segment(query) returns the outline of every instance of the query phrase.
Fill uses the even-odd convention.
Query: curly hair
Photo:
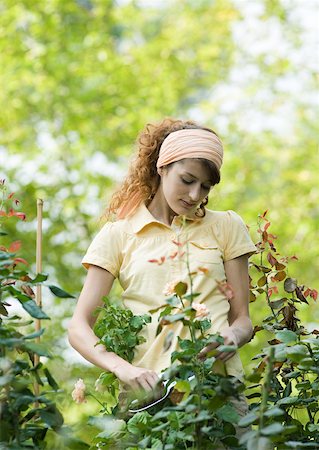
[[[105,217],[109,218],[117,213],[118,209],[138,192],[141,196],[146,204],[149,204],[158,189],[160,182],[160,178],[156,166],[161,146],[164,140],[170,133],[184,129],[204,129],[217,135],[213,130],[199,125],[195,122],[190,120],[178,120],[170,118],[166,118],[157,124],[147,124],[138,137],[137,141],[138,151],[129,168],[128,174],[121,186],[113,195],[109,205],[105,212]],[[213,185],[218,184],[220,180],[220,174],[214,163],[205,160],[210,170]],[[204,208],[200,208],[203,212],[205,214]]]

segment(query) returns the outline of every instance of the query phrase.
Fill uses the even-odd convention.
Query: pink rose
[[[72,392],[72,396],[73,400],[77,403],[81,403],[86,402],[85,396],[85,392],[86,388],[84,381],[80,378],[75,384],[74,389]]]
[[[209,315],[209,311],[205,304],[198,303],[194,302],[192,303],[192,307],[196,312],[196,318],[203,318]]]

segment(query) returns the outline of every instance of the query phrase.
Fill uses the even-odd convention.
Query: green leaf
[[[23,340],[27,340],[36,338],[40,336],[44,333],[44,329],[41,329],[37,331],[27,335],[23,336]]]
[[[48,286],[51,291],[56,297],[63,298],[74,298],[76,297],[70,294],[58,287],[53,285],[50,285]]]
[[[241,427],[246,427],[252,424],[258,420],[259,418],[259,416],[253,411],[250,412],[239,420],[238,425]]]
[[[44,373],[47,379],[49,385],[56,391],[60,388],[59,387],[57,383],[53,377],[50,372],[47,368],[44,368]]]
[[[169,322],[173,323],[180,320],[184,319],[185,315],[184,313],[180,313],[171,315],[167,316],[163,316],[165,317],[163,318]]]
[[[51,355],[45,345],[41,343],[37,343],[25,342],[24,347],[29,350],[39,355],[40,356],[51,357]]]
[[[291,293],[295,291],[297,286],[297,280],[293,278],[286,278],[286,280],[284,282],[284,288],[286,292]]]
[[[218,351],[221,352],[233,352],[237,350],[238,348],[237,346],[233,345],[221,345],[218,347]]]
[[[51,428],[55,430],[59,429],[63,424],[64,420],[62,415],[55,405],[51,404],[42,409],[38,409],[38,413],[42,420]]]
[[[239,417],[239,416],[236,410],[233,406],[229,404],[226,404],[220,408],[216,411],[216,415],[222,420],[232,423],[238,423]]]
[[[278,331],[275,335],[277,339],[284,343],[288,344],[289,343],[293,343],[297,341],[298,337],[296,333],[290,330],[281,330],[283,331]]]
[[[286,352],[286,353],[290,360],[291,360],[294,362],[299,362],[305,358],[307,355],[308,357],[308,352],[307,348],[303,345],[299,344],[301,345],[296,345],[289,347],[287,347]]]
[[[300,399],[297,397],[285,397],[287,398],[283,398],[277,401],[277,405],[290,405],[300,403]]]
[[[152,417],[148,412],[144,411],[142,412],[137,413],[128,421],[127,426],[128,431],[133,434],[140,434],[141,430],[143,430]]]
[[[278,309],[282,307],[284,305],[285,301],[284,300],[286,299],[278,299],[280,300],[271,301],[270,304],[271,308],[274,309]]]
[[[43,282],[47,280],[48,278],[48,274],[42,273],[38,273],[35,278],[30,281],[30,283],[34,284]]]
[[[28,296],[27,299],[29,300],[21,302],[23,308],[33,317],[39,319],[50,319],[35,302],[35,301],[31,299],[30,300]]]
[[[264,416],[269,417],[279,417],[284,415],[285,413],[286,412],[276,406],[274,407],[269,409],[265,411]]]
[[[275,422],[265,427],[260,429],[261,434],[265,436],[269,436],[276,435],[282,432],[285,428],[281,423]]]

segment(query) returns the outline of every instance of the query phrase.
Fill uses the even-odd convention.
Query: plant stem
[[[274,358],[274,352],[275,352],[273,347],[271,347],[270,350],[267,363],[267,368],[266,377],[264,383],[262,387],[262,397],[260,410],[259,427],[259,433],[262,428],[263,428],[264,424],[264,414],[266,410],[269,396],[271,377],[272,377],[272,373]]]
[[[107,412],[107,410],[103,403],[99,401],[99,400],[94,394],[90,393],[88,393],[87,396],[91,396],[92,397],[102,406],[104,411]]]

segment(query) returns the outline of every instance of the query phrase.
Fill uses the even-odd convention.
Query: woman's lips
[[[187,208],[189,208],[189,209],[194,207],[196,204],[197,203],[189,203],[184,200],[181,200],[182,204]]]

